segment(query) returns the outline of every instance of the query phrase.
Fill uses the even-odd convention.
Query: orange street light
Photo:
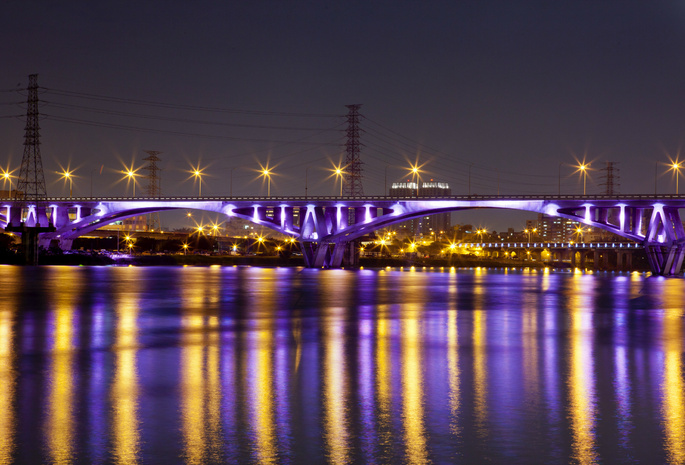
[[[62,175],[62,179],[65,179],[65,181],[69,181],[70,187],[70,198],[72,197],[73,191],[73,171],[65,170],[64,169],[61,173],[57,173]]]
[[[669,169],[674,171],[676,175],[676,193],[678,196],[679,192],[679,175],[681,166],[683,162],[677,160],[671,164]]]
[[[3,179],[3,185],[7,182],[9,181],[9,189],[8,198],[11,198],[12,190],[12,182],[11,178],[13,177],[11,174],[12,172],[4,170],[3,169],[1,175]]]
[[[270,188],[271,174],[271,170],[268,166],[266,167],[262,167],[261,170],[261,176],[263,176],[267,181],[267,197],[270,197]]]
[[[135,177],[138,176],[136,172],[138,170],[133,170],[132,168],[130,169],[126,169],[126,171],[122,171],[128,179],[128,182],[132,182],[133,184],[133,189],[132,187],[133,193],[133,197],[137,196],[136,195],[135,190],[136,186],[136,182]]]

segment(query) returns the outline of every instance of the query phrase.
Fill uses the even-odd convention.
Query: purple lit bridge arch
[[[527,211],[565,218],[608,231],[643,245],[653,272],[660,275],[672,276],[680,273],[685,255],[685,233],[678,209],[685,208],[685,195],[543,196],[474,196],[403,198],[379,196],[359,197],[177,197],[151,198],[49,198],[39,204],[5,200],[0,211],[0,227],[24,225],[28,227],[51,224],[57,229],[53,232],[40,233],[39,244],[46,246],[56,239],[62,249],[70,248],[73,239],[115,221],[152,212],[182,209],[201,210],[244,219],[296,238],[300,242],[307,267],[332,268],[356,264],[357,256],[353,241],[380,228],[411,219],[433,214],[472,209],[502,209]]]

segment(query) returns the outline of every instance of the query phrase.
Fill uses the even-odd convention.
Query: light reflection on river
[[[289,268],[158,268],[0,267],[0,464],[7,463],[481,463],[685,463],[685,401],[684,354],[685,282],[681,279],[649,278],[640,274],[591,274],[537,270],[312,270]]]

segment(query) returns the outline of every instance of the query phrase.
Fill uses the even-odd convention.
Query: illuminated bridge
[[[175,197],[145,198],[48,198],[40,203],[5,200],[0,211],[0,227],[10,226],[14,230],[21,226],[31,227],[52,224],[56,231],[40,233],[39,243],[44,247],[55,241],[64,249],[70,248],[72,239],[115,221],[154,212],[181,209],[195,209],[244,219],[296,238],[300,243],[307,267],[330,268],[355,265],[357,261],[355,240],[380,228],[411,219],[433,214],[472,209],[503,209],[527,211],[565,218],[608,231],[642,245],[646,251],[652,271],[660,275],[675,275],[680,273],[685,255],[685,234],[679,210],[685,207],[685,195],[543,196],[475,196],[464,196],[405,198],[380,196],[356,197]]]

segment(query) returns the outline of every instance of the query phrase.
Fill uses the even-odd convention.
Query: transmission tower
[[[362,182],[362,162],[360,158],[360,152],[362,145],[359,141],[360,132],[359,123],[361,117],[359,113],[360,104],[346,105],[349,110],[347,117],[347,134],[345,167],[346,175],[344,179],[343,192],[344,196],[357,197],[364,196]]]
[[[605,194],[610,195],[619,194],[620,183],[619,168],[615,165],[619,165],[617,162],[607,161],[606,166],[603,170],[604,172],[603,176],[604,181],[601,185],[605,186]]]
[[[20,199],[29,200],[43,200],[47,198],[46,186],[44,176],[40,151],[40,133],[38,103],[38,91],[37,74],[31,74],[29,78],[27,105],[27,113],[25,131],[24,149],[21,167],[15,195]]]
[[[148,179],[147,196],[151,198],[161,197],[161,182],[158,172],[162,170],[157,166],[157,162],[161,159],[157,156],[163,152],[149,150],[144,152],[149,155],[142,160],[144,160],[149,162],[145,168],[148,173],[147,177]],[[158,211],[148,214],[148,231],[161,231],[161,225]]]

